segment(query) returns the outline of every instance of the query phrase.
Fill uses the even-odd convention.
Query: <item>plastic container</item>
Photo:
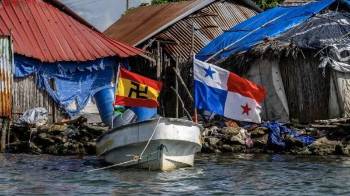
[[[94,96],[96,103],[102,122],[107,125],[110,126],[112,125],[112,121],[114,108],[113,109],[114,95],[114,87],[109,87],[111,88],[106,88],[101,90],[96,93],[95,94]]]
[[[128,109],[122,114],[114,117],[113,122],[112,128],[120,127],[121,126],[132,123],[137,121],[137,117],[135,113],[132,110]]]
[[[129,108],[135,113],[137,117],[137,122],[139,122],[151,119],[152,117],[156,116],[157,112],[157,108],[140,107],[131,107],[133,108]]]

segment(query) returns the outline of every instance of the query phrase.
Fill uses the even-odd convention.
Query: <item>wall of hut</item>
[[[329,114],[330,118],[345,117],[350,117],[350,74],[348,73],[339,72],[334,70],[332,70],[330,74],[330,89],[329,110]]]
[[[310,50],[296,51],[292,49],[284,50],[274,49],[260,50],[257,48],[243,55],[232,56],[220,65],[263,86],[267,89],[267,97],[263,104],[262,117],[263,120],[276,120],[284,122],[291,121],[293,122],[306,123],[321,119],[327,119],[331,117],[343,117],[339,112],[332,116],[330,110],[331,81],[330,77],[331,73],[329,69],[319,69],[320,61],[319,57],[314,57],[314,52]],[[344,81],[339,81],[344,87]],[[338,101],[332,105],[338,106]],[[344,105],[339,106],[344,108]],[[337,94],[339,92],[333,91]]]
[[[64,118],[64,115],[60,111],[56,105],[47,93],[37,88],[34,75],[24,78],[18,79],[14,79],[13,74],[14,69],[13,60],[12,44],[10,38],[11,37],[1,37],[0,40],[0,118],[7,118],[13,120],[15,120],[27,110],[37,107],[43,107],[48,110],[49,118],[50,122],[58,121]]]
[[[12,115],[13,120],[18,119],[26,110],[38,107],[42,107],[47,109],[48,113],[49,121],[52,122],[57,122],[67,117],[60,111],[56,104],[48,94],[44,91],[38,88],[36,82],[35,76],[32,75],[24,78],[15,78],[14,80],[12,89],[13,93],[12,100],[13,98]]]
[[[275,120],[285,122],[289,122],[290,117],[289,114],[289,109],[286,95],[282,78],[280,68],[280,63],[278,59],[272,58],[265,58],[258,61],[254,61],[247,70],[245,74],[244,74],[246,78],[252,81],[265,87],[267,93],[266,97],[269,97],[263,101],[262,107],[261,118],[265,120]]]
[[[296,120],[302,123],[312,122],[314,120],[330,118],[328,110],[330,90],[330,78],[329,71],[322,72],[325,71],[318,68],[320,62],[319,58],[315,58],[313,53],[305,51],[303,55],[299,54],[297,58],[290,56],[280,58],[280,66],[282,78],[284,85],[290,113],[290,117],[292,120]]]
[[[149,52],[149,56],[153,58],[154,62],[150,65],[149,69],[154,71],[153,77],[164,80],[164,87],[160,99],[161,101],[160,114],[173,117],[186,115],[181,102],[177,97],[176,93],[171,88],[178,89],[178,92],[185,106],[186,110],[193,111],[193,102],[179,79],[174,72],[174,67],[178,69],[184,82],[193,95],[192,88],[193,88],[192,65],[193,54],[197,53],[212,40],[237,24],[257,14],[257,12],[241,4],[234,1],[216,1],[208,6],[181,20],[157,35],[140,45],[144,49]],[[142,74],[149,74],[152,78],[152,74],[143,69]]]

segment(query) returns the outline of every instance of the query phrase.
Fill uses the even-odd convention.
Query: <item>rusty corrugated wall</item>
[[[13,79],[12,74],[13,66],[13,62],[12,45],[10,37],[0,37],[0,117],[4,117],[11,118],[12,108],[12,87]]]
[[[169,44],[164,44],[164,48],[174,59],[176,55],[182,59],[187,59],[193,55],[191,55],[192,35],[192,23],[195,29],[194,34],[193,52],[197,53],[206,45],[215,38],[239,23],[244,21],[257,14],[257,12],[246,6],[233,1],[216,1],[208,6],[178,22],[155,37],[161,40],[171,41]]]

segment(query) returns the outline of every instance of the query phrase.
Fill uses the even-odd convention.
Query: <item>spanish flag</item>
[[[117,88],[115,95],[115,105],[119,105],[137,107],[158,107],[159,105],[157,98],[159,95],[162,87],[162,83],[145,77],[135,73],[133,73],[123,68],[120,68],[119,73]]]

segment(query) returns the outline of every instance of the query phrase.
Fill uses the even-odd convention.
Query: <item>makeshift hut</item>
[[[129,58],[141,54],[140,50],[122,43],[112,40],[96,30],[90,25],[58,1],[54,0],[47,1],[43,0],[1,0],[0,5],[0,56],[0,118],[8,118],[13,119],[27,110],[38,107],[43,107],[48,110],[49,118],[54,121],[75,116],[85,107],[90,97],[99,90],[111,87],[111,82],[117,65]]]
[[[262,11],[250,0],[224,0],[220,1],[212,0],[191,0],[157,5],[143,6],[129,10],[117,21],[107,29],[104,33],[110,37],[144,49],[154,60],[152,66],[156,67],[154,72],[156,77],[163,80],[165,84],[163,91],[161,104],[166,116],[179,116],[174,108],[178,108],[178,101],[173,99],[176,97],[170,87],[184,89],[179,80],[177,84],[173,67],[182,75],[184,82],[190,86],[191,76],[189,72],[193,55],[213,39],[237,24],[253,16],[258,12]],[[180,92],[182,98],[185,99],[189,97],[185,90]],[[193,105],[189,101],[187,105]],[[140,71],[145,73],[145,70]]]
[[[300,6],[284,7],[277,7],[262,13],[234,27],[210,43],[198,53],[197,58],[220,65],[262,85],[266,88],[268,95],[262,106],[262,119],[267,120],[290,121],[302,123],[308,123],[318,119],[350,117],[350,80],[349,69],[350,65],[349,36],[350,28],[349,1],[323,0]]]

